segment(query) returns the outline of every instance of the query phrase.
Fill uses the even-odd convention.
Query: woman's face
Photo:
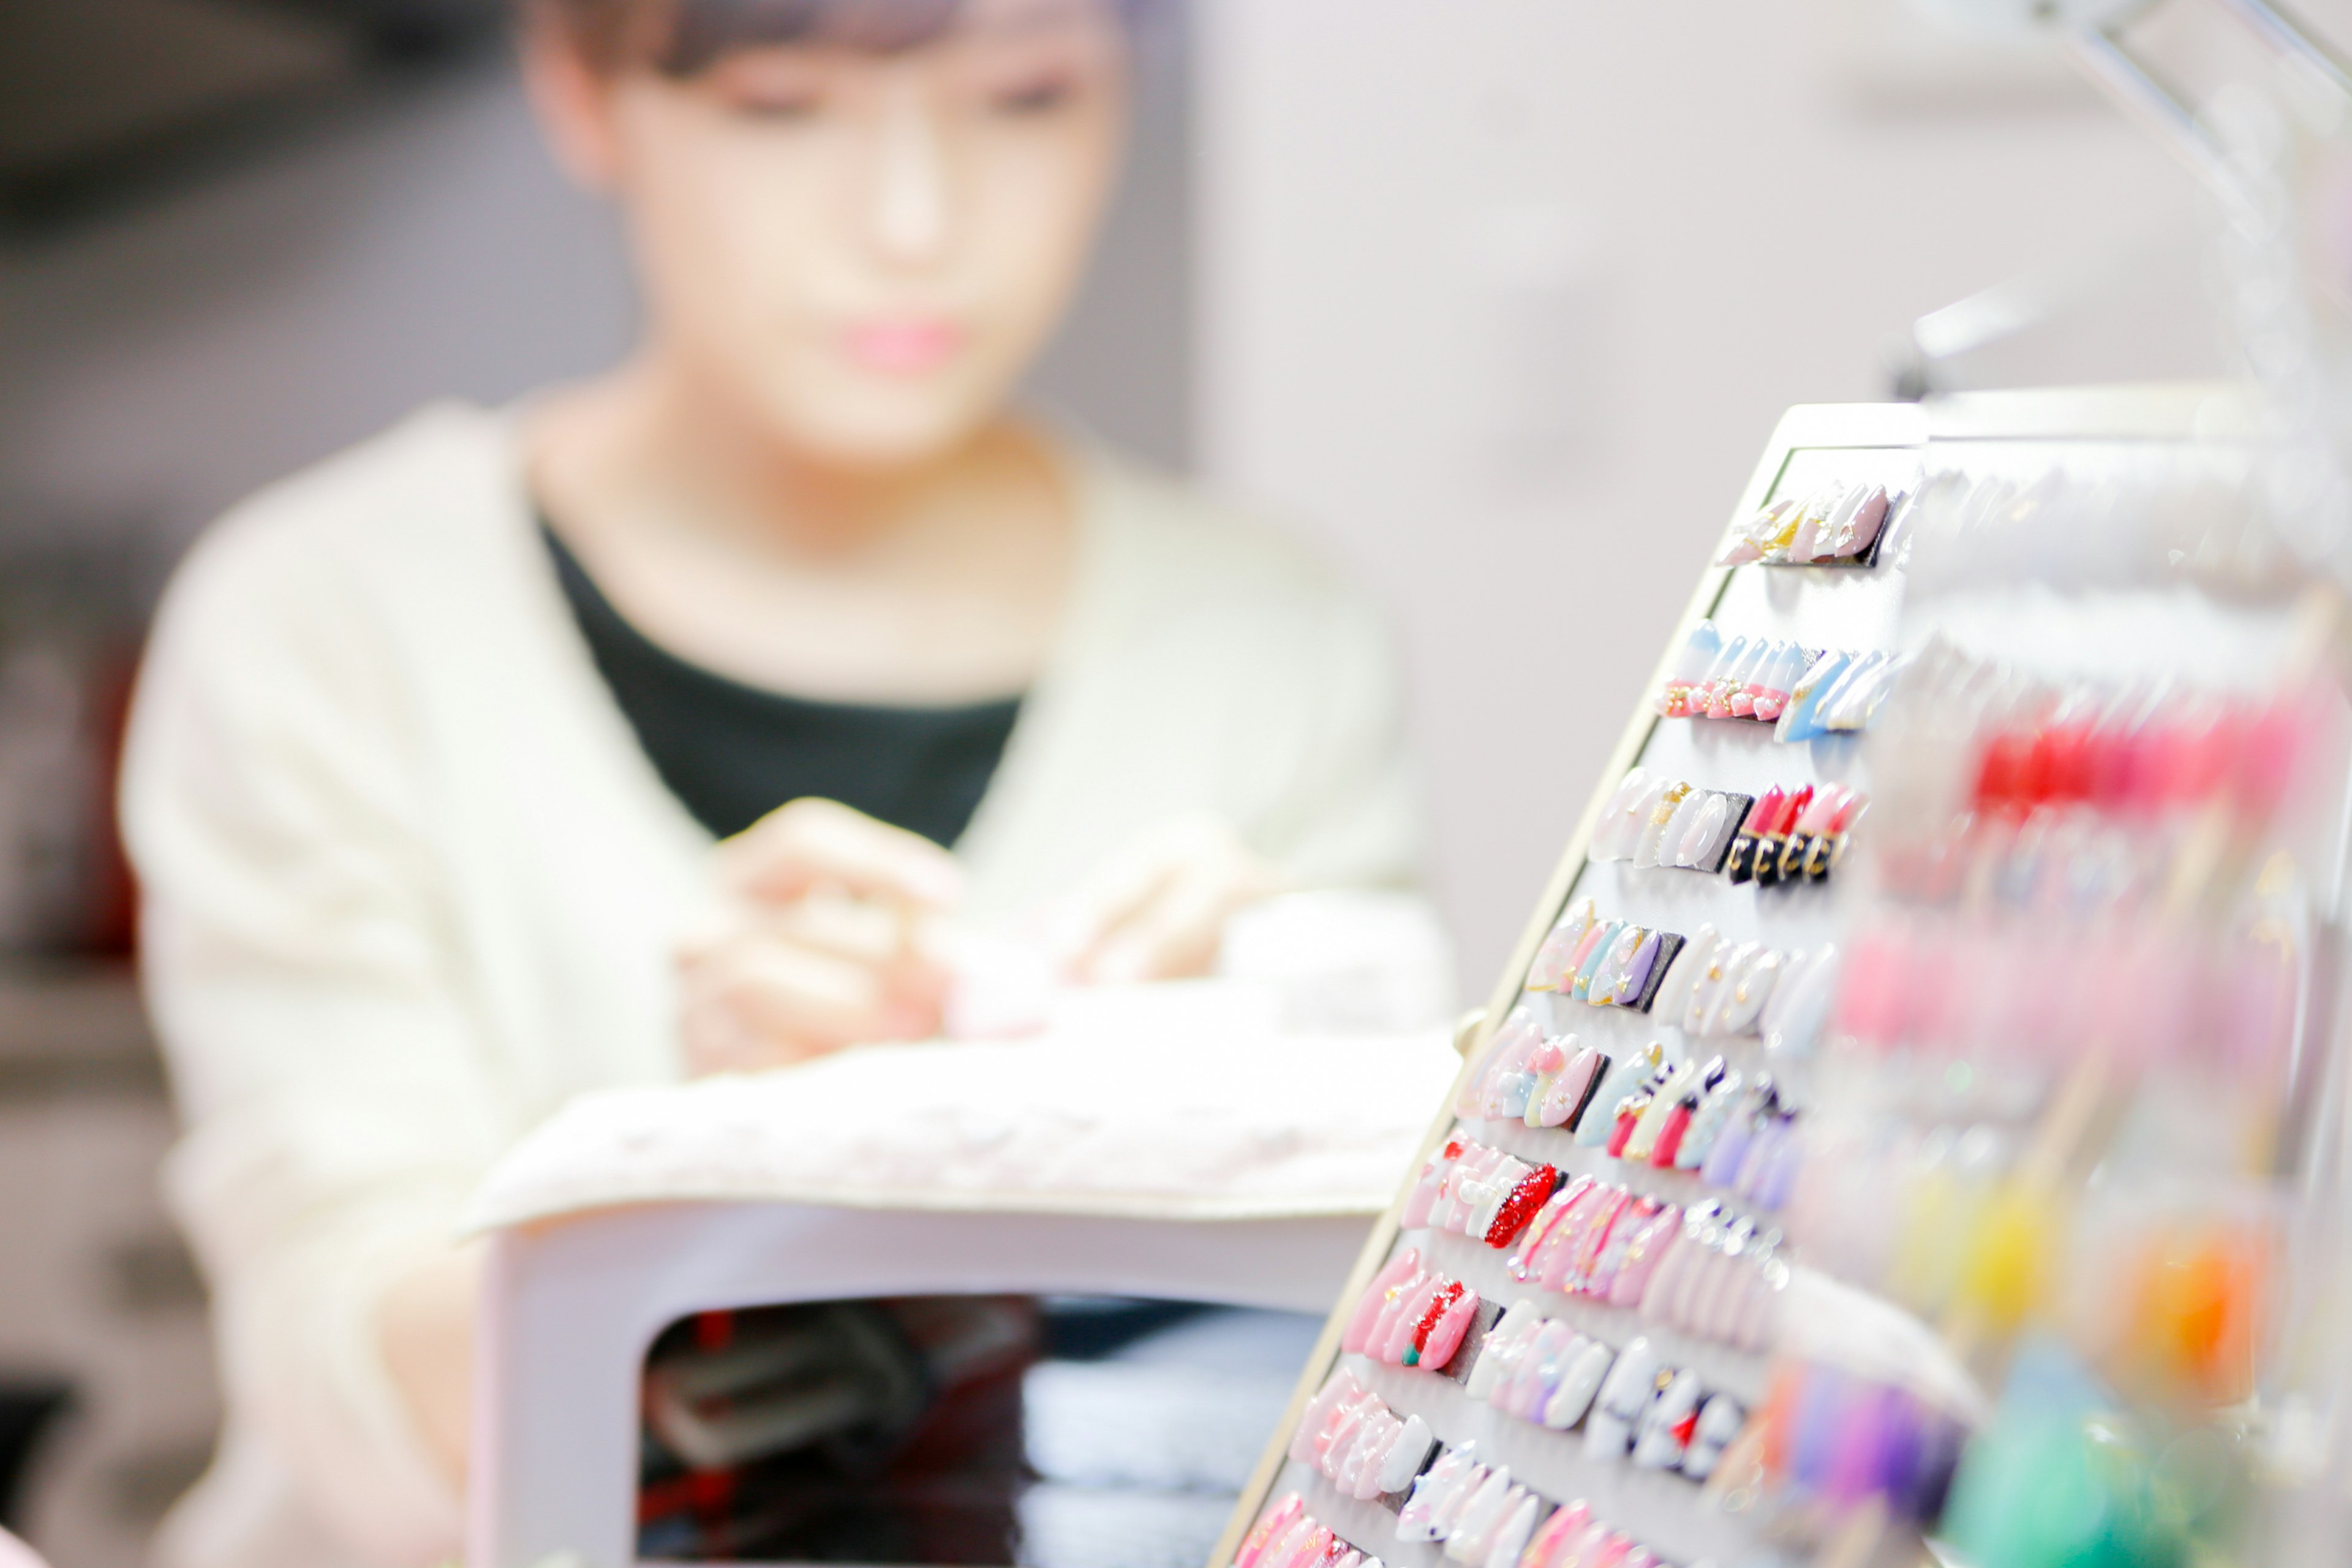
[[[996,409],[1055,326],[1081,273],[1117,163],[1125,124],[1126,58],[1120,23],[1103,0],[967,0],[950,27],[918,47],[887,55],[819,42],[740,47],[689,79],[632,68],[603,81],[548,38],[534,45],[541,97],[572,162],[625,204],[639,261],[654,351],[719,414],[822,461],[863,468],[918,464],[965,438]]]

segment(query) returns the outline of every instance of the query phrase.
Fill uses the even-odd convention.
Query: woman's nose
[[[883,259],[898,265],[917,265],[934,259],[945,247],[950,226],[948,181],[942,132],[932,99],[914,72],[907,70],[887,84],[881,103],[870,199],[870,227],[874,245]]]

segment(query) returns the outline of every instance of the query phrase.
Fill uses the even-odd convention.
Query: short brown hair
[[[929,41],[953,22],[962,0],[521,0],[531,18],[558,26],[598,68],[612,70],[644,63],[667,74],[685,76],[705,69],[732,48],[750,45],[820,41],[891,53]]]

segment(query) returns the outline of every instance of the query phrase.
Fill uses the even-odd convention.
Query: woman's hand
[[[1050,910],[1045,921],[1046,943],[1072,979],[1092,984],[1119,984],[1193,977],[1207,973],[1216,961],[1226,920],[1239,909],[1282,890],[1281,879],[1220,816],[1202,813],[1172,818],[1148,831],[1104,861],[1075,889]]]
[[[377,1332],[385,1367],[403,1397],[419,1436],[443,1476],[463,1491],[469,1457],[476,1311],[485,1244],[476,1239],[431,1255],[393,1282],[378,1310]]]
[[[866,1040],[923,1038],[938,1032],[948,976],[919,943],[922,924],[954,905],[961,892],[961,875],[950,856],[933,843],[828,800],[803,799],[786,805],[719,847],[715,859],[721,903],[709,925],[681,943],[677,954],[682,1002],[681,1034],[690,1075],[782,1067]]]

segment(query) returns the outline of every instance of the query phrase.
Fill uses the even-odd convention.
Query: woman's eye
[[[827,95],[819,73],[801,68],[799,62],[747,55],[721,63],[711,74],[710,86],[728,110],[747,118],[789,121],[812,118],[825,109]]]
[[[744,91],[729,95],[729,105],[736,113],[753,119],[786,121],[812,119],[824,107],[822,94],[814,91]]]
[[[989,93],[988,105],[994,112],[1014,116],[1040,115],[1052,112],[1063,107],[1076,96],[1076,83],[1065,77],[1055,77],[1023,83]]]
[[[804,99],[754,100],[737,104],[737,111],[748,117],[761,120],[787,121],[807,120],[814,117],[822,107],[819,100],[813,97]]]

